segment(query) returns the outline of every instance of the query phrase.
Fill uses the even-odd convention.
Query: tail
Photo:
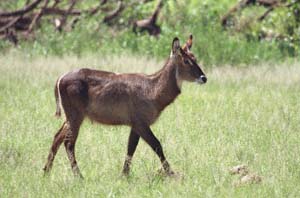
[[[63,75],[58,79],[56,83],[54,92],[55,92],[56,107],[56,111],[55,116],[57,117],[61,117],[61,108],[63,111],[63,107],[61,101],[60,87],[60,83],[61,79],[65,76],[65,74]]]
[[[56,107],[56,111],[55,116],[57,117],[61,117],[61,109],[60,104],[61,106],[61,100],[59,91],[59,87],[58,83],[59,85],[59,80],[57,80],[55,87],[55,91],[54,89],[55,95]]]

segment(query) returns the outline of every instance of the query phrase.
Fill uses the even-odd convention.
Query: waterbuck
[[[190,50],[192,46],[192,34],[182,48],[178,38],[174,38],[170,56],[162,69],[152,75],[138,74],[117,74],[110,72],[94,70],[85,68],[70,72],[61,76],[57,81],[55,87],[55,95],[57,107],[56,112],[57,117],[61,115],[61,109],[63,110],[66,120],[56,134],[51,147],[47,162],[44,168],[45,173],[49,172],[52,166],[54,158],[60,145],[64,142],[65,148],[74,174],[82,177],[75,158],[75,145],[79,130],[83,120],[87,117],[94,121],[104,124],[115,125],[127,125],[131,127],[128,143],[127,154],[123,168],[123,174],[129,174],[131,160],[138,144],[140,137],[149,144],[159,157],[162,164],[163,169],[168,176],[174,173],[164,155],[162,147],[160,143],[151,130],[150,127],[157,119],[164,108],[174,101],[177,96],[181,93],[181,85],[183,81],[197,82],[201,84],[206,83],[207,79],[205,75],[197,63],[195,57]]]

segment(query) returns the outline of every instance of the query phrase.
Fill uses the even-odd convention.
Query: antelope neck
[[[175,99],[181,92],[179,85],[178,78],[178,74],[177,67],[173,60],[169,59],[165,65],[161,70],[154,74],[153,75],[153,79],[154,87],[153,91],[154,97],[153,97],[156,102],[156,106],[157,106],[159,110],[163,110],[166,106],[173,102]]]

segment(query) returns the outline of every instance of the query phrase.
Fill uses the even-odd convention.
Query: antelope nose
[[[200,78],[204,84],[205,83],[207,82],[207,79],[205,75],[201,75]]]

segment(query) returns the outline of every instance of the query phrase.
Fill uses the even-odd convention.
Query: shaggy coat
[[[74,174],[81,176],[75,157],[75,145],[81,123],[86,116],[93,121],[104,124],[113,125],[126,125],[131,127],[131,130],[128,142],[127,156],[124,163],[123,171],[124,175],[129,173],[131,159],[141,136],[152,148],[157,154],[161,161],[163,167],[167,174],[174,174],[165,157],[160,143],[151,131],[150,127],[157,119],[166,106],[173,102],[180,93],[182,81],[193,81],[201,83],[205,83],[207,80],[205,75],[197,63],[195,57],[190,51],[192,44],[192,35],[183,48],[180,47],[178,38],[173,39],[171,55],[162,69],[152,75],[138,74],[117,74],[110,72],[96,70],[85,68],[70,72],[61,76],[57,81],[55,87],[55,95],[57,107],[55,115],[60,116],[63,110],[66,120],[55,136],[44,170],[49,173],[56,153],[62,142],[64,142],[71,165]]]

